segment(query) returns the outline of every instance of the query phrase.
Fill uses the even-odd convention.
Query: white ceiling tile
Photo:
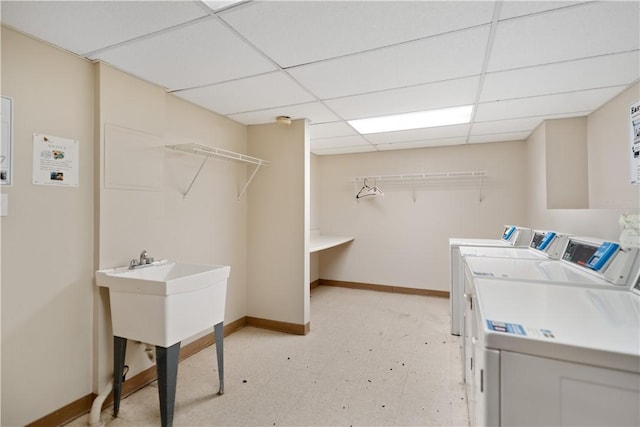
[[[489,63],[488,71],[495,71],[561,61],[638,49],[640,44],[640,1],[606,2],[591,3],[541,14],[500,22],[497,29]]]
[[[377,144],[375,147],[382,151],[394,150],[403,149],[408,149],[423,148],[445,146],[460,145],[465,144],[467,138],[461,137],[456,138],[447,138],[435,140],[424,140],[403,142],[397,143],[393,143]]]
[[[210,9],[214,11],[218,11],[234,4],[242,2],[244,0],[232,0],[228,1],[220,0],[202,0]]]
[[[360,135],[353,135],[349,136],[345,136],[328,138],[311,138],[311,147],[321,149],[327,148],[346,147],[354,147],[366,145],[371,145]]]
[[[480,121],[491,121],[507,119],[550,115],[555,114],[574,113],[579,116],[592,111],[611,99],[626,87],[614,87],[612,88],[598,89],[518,99],[479,104],[476,111],[475,120]]]
[[[276,70],[275,66],[234,34],[216,19],[212,17],[189,25],[100,52],[92,58],[105,61],[124,71],[173,90],[189,88],[253,75]]]
[[[391,47],[293,68],[288,70],[301,84],[322,99],[334,98],[383,90],[477,75],[481,72],[482,64],[489,31],[489,25],[434,37]]]
[[[630,84],[640,77],[640,49],[632,52],[602,56],[572,61],[500,72],[490,73],[485,76],[480,102],[485,102],[564,92]]]
[[[332,122],[340,119],[320,102],[309,103],[294,105],[286,105],[279,107],[228,115],[228,117],[240,123],[248,125],[270,123],[274,122],[276,117],[281,116],[290,116],[293,120],[307,118],[311,124],[316,123]]]
[[[393,143],[412,141],[433,140],[438,139],[458,137],[466,137],[470,124],[462,124],[460,125],[455,125],[416,129],[410,130],[370,134],[366,135],[367,140],[374,144]]]
[[[473,104],[480,79],[477,75],[476,77],[472,77],[391,90],[328,100],[324,101],[329,107],[343,118],[348,120],[401,113],[427,110]]]
[[[231,114],[271,108],[281,106],[299,104],[314,101],[313,97],[282,72],[275,72],[199,88],[174,92],[175,95],[221,114]]]
[[[485,135],[471,136],[469,139],[469,143],[486,143],[495,142],[514,141],[518,141],[525,140],[532,132],[528,131],[526,132],[502,133]]]
[[[541,12],[549,10],[572,6],[583,3],[579,1],[551,1],[547,0],[543,1],[538,0],[532,1],[521,0],[519,1],[506,1],[502,2],[499,19],[502,20]]]
[[[12,27],[75,53],[84,54],[150,33],[162,30],[207,15],[206,11],[195,2],[159,1],[2,1],[0,6],[2,22]]]
[[[476,122],[472,125],[471,132],[471,136],[501,133],[512,132],[524,132],[533,130],[545,119],[541,117],[529,117],[527,118],[523,118],[485,122]]]
[[[282,66],[287,67],[345,55],[462,29],[491,22],[495,2],[461,1],[434,2],[428,1],[386,1],[366,2],[356,1],[328,2],[322,1],[270,2],[254,2],[244,7],[223,12],[220,16],[255,45]]]
[[[471,136],[481,136],[491,134],[507,133],[528,132],[535,130],[543,121],[557,119],[580,117],[590,114],[586,112],[569,113],[565,114],[551,114],[532,117],[521,118],[482,122],[477,121],[473,123],[471,131]]]
[[[311,124],[309,127],[311,138],[325,138],[341,136],[356,135],[358,134],[350,125],[343,121],[338,121],[329,123]]]

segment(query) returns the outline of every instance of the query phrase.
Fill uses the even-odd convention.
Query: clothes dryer
[[[468,399],[472,425],[520,426],[525,425],[578,425],[583,426],[621,425],[640,426],[640,317],[640,295],[625,288],[612,287],[542,286],[538,283],[512,280],[476,279],[476,304],[472,352],[475,365]]]
[[[465,307],[462,329],[462,346],[461,351],[464,363],[463,376],[466,383],[468,393],[471,386],[468,379],[473,377],[473,357],[470,350],[476,331],[472,328],[476,280],[486,278],[509,281],[528,281],[544,285],[558,285],[599,288],[628,289],[631,281],[638,269],[638,252],[637,248],[623,249],[617,244],[596,239],[589,239],[572,237],[567,244],[561,260],[543,260],[472,257],[465,257],[464,287]]]
[[[483,247],[528,247],[532,239],[533,232],[531,229],[517,226],[510,225],[506,226],[500,239],[455,238],[449,238],[450,254],[450,310],[451,334],[456,335],[461,335],[464,309],[463,297],[462,260],[459,250],[462,247],[472,246]]]

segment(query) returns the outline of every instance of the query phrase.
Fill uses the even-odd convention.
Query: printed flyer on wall
[[[78,141],[40,134],[34,134],[33,139],[33,183],[41,185],[71,186],[76,188],[79,184],[79,145]]]
[[[7,97],[2,96],[0,99],[1,102],[0,107],[0,185],[10,186],[12,178],[12,110],[12,99]]]
[[[630,142],[631,146],[630,157],[631,184],[640,184],[640,101],[638,101],[630,106],[630,127],[631,133]]]

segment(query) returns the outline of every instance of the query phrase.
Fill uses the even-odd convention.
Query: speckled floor
[[[311,292],[311,333],[304,337],[246,327],[225,338],[225,395],[217,396],[218,382],[214,345],[181,362],[178,374],[174,426],[467,426],[469,422],[461,372],[459,338],[449,334],[449,301],[445,299],[320,286]],[[157,383],[152,384],[121,401],[119,418],[111,417],[112,407],[102,412],[101,421],[108,426],[160,426]],[[87,414],[68,425],[74,427],[87,425]]]

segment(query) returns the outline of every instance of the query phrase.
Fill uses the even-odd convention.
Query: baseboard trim
[[[89,413],[93,402],[98,395],[94,393],[91,393],[35,421],[27,425],[29,427],[45,427],[62,426],[85,414]],[[126,380],[122,386],[122,399],[145,387],[157,379],[156,365],[154,365]],[[215,343],[215,334],[212,332],[202,337],[197,339],[181,348],[179,359],[181,361],[210,346]],[[235,321],[225,325],[223,329],[225,337],[242,328],[247,325],[247,318],[243,317]],[[113,404],[113,394],[111,393],[104,402],[103,409],[108,407]]]
[[[313,289],[319,286],[320,284],[320,279],[318,279],[310,283],[310,289]]]
[[[310,323],[303,324],[298,324],[259,318],[247,316],[247,325],[263,329],[300,335],[307,335],[310,331]]]
[[[445,298],[449,298],[451,294],[447,291],[422,289],[385,285],[380,285],[356,282],[340,281],[325,279],[319,279],[318,281],[320,286],[333,286],[354,289],[376,291],[380,292],[397,293]]]
[[[27,425],[30,427],[43,427],[62,426],[84,414],[88,413],[90,411],[91,405],[95,397],[93,393],[85,396],[39,419]]]

